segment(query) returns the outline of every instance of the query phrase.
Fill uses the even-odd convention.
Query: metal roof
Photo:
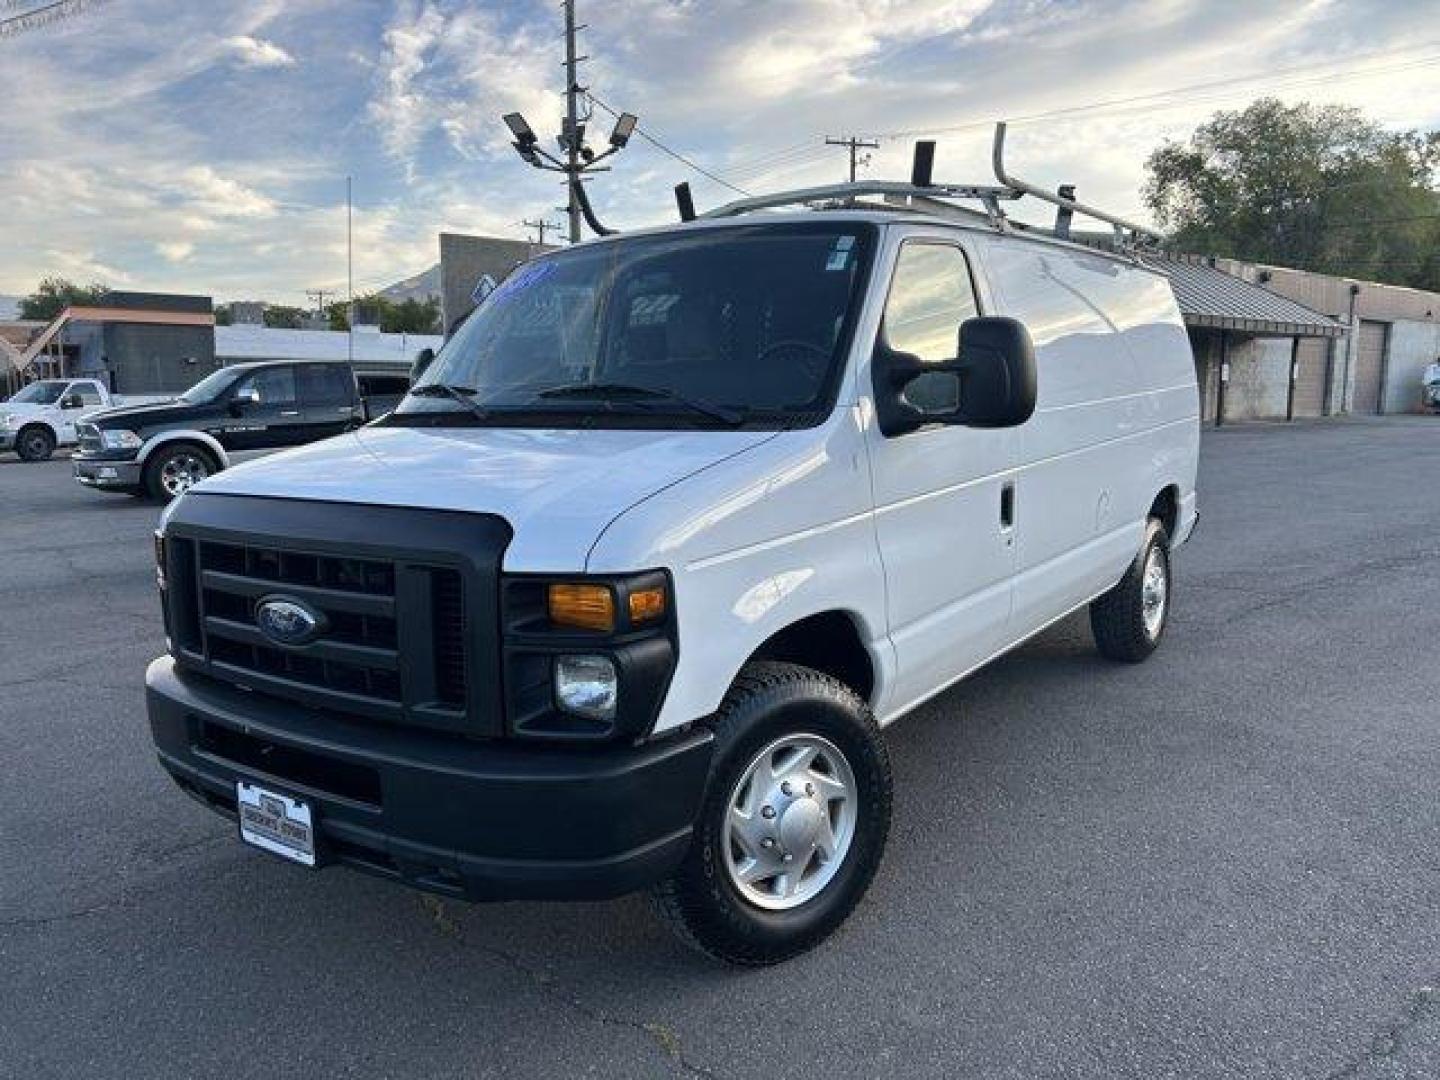
[[[1185,323],[1189,326],[1227,330],[1259,336],[1339,337],[1345,333],[1344,325],[1300,303],[1199,261],[1170,257],[1145,256],[1142,262],[1169,277]]]
[[[343,331],[297,330],[250,325],[234,325],[215,327],[215,354],[225,362],[242,362],[254,360],[321,360],[344,361],[351,356],[351,335]],[[353,335],[353,361],[358,365],[408,370],[417,353],[426,346],[438,351],[444,340],[442,336],[388,333],[358,330]]]

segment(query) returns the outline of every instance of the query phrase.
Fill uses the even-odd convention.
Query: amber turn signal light
[[[654,621],[664,617],[666,610],[666,601],[665,590],[659,586],[630,592],[628,599],[628,613],[631,624],[640,624]]]
[[[597,631],[612,631],[615,625],[615,606],[613,594],[609,587],[601,585],[556,583],[548,586],[547,605],[550,621],[557,625]]]

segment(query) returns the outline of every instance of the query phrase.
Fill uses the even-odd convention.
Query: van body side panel
[[[1146,512],[1161,489],[1174,483],[1183,496],[1193,491],[1197,432],[1195,384],[1188,343],[1169,285],[1157,275],[1104,256],[992,240],[983,247],[986,267],[1005,313],[1024,321],[1035,343],[1038,368],[1037,413],[1022,427],[1016,514],[1019,553],[1013,619],[1018,636],[1043,625],[1115,584],[1140,546]]]
[[[875,547],[870,491],[858,408],[843,403],[821,427],[783,433],[748,452],[722,462],[644,500],[609,524],[591,552],[585,570],[592,573],[631,572],[640,568],[665,568],[672,574],[680,644],[677,664],[655,731],[669,730],[715,712],[746,659],[771,635],[811,615],[840,610],[854,621],[876,675],[876,695],[883,693],[894,673],[894,660],[885,631],[884,583]]]

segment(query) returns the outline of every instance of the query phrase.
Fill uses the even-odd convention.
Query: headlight
[[[14,414],[0,414],[0,427],[7,429],[17,428],[20,423],[21,417]]]
[[[105,449],[137,449],[143,445],[143,441],[135,432],[127,430],[102,430],[100,434],[101,444]]]
[[[615,715],[618,698],[618,675],[613,661],[603,655],[557,656],[554,667],[554,683],[556,702],[566,711],[589,719],[609,720]]]

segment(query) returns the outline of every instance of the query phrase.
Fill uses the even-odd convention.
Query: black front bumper
[[[646,887],[671,873],[685,854],[707,778],[713,735],[702,727],[642,746],[584,747],[524,746],[350,720],[225,685],[201,676],[178,673],[169,656],[153,661],[146,676],[148,714],[161,764],[189,795],[234,818],[238,779],[308,801],[315,813],[318,860],[344,863],[431,891],[472,899],[612,897]]]

